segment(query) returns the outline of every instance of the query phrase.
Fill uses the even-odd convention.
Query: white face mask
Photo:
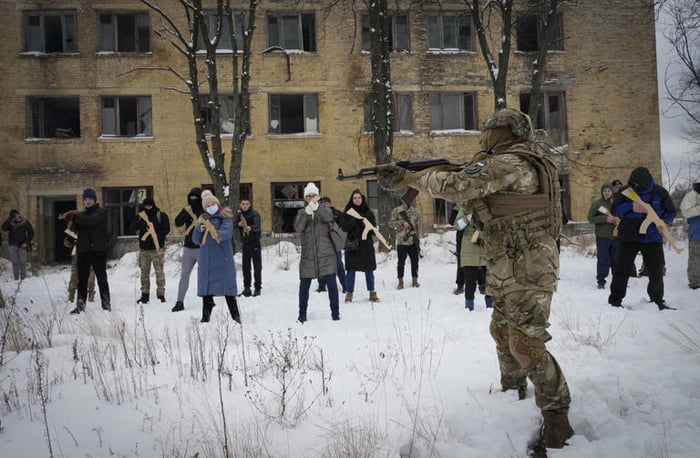
[[[218,205],[214,204],[206,208],[207,213],[213,216],[215,214],[216,214],[219,208]]]

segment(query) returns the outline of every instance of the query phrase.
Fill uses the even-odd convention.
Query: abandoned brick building
[[[207,186],[211,182],[196,148],[191,102],[181,82],[168,71],[129,71],[137,67],[172,67],[186,76],[187,62],[172,46],[152,33],[161,20],[140,0],[80,1],[48,1],[0,2],[0,60],[0,101],[0,212],[16,208],[34,222],[41,259],[48,262],[65,259],[58,213],[78,206],[83,188],[96,188],[99,202],[109,210],[111,230],[126,237],[138,200],[151,195],[163,210],[173,215],[185,204],[186,194],[193,186]],[[367,117],[367,97],[370,86],[369,26],[362,2],[340,2],[329,11],[325,1],[265,0],[258,2],[252,48],[251,81],[251,121],[241,169],[241,195],[252,198],[266,232],[290,232],[290,218],[302,202],[301,189],[311,180],[340,208],[353,188],[360,187],[374,204],[377,184],[372,180],[336,181],[337,169],[354,170],[374,163]],[[565,203],[573,220],[583,220],[590,201],[597,196],[602,182],[626,178],[633,167],[644,164],[660,180],[660,144],[654,20],[651,0],[591,0],[563,7],[557,18],[559,40],[550,48],[544,88],[544,104],[538,125],[560,153]],[[462,162],[478,150],[479,126],[494,109],[490,78],[463,1],[390,2],[392,29],[392,84],[396,109],[394,159],[444,158]],[[537,23],[526,16],[527,0],[515,2],[521,20],[514,30],[507,105],[523,109],[527,103]],[[426,232],[446,226],[449,205],[420,194],[419,203]],[[219,91],[230,91],[232,77],[227,59],[220,59]],[[156,2],[179,23],[185,19],[177,0]],[[224,98],[220,125],[224,132],[230,132],[230,98]],[[231,135],[224,135],[224,150],[230,150]],[[224,56],[231,45],[224,40],[219,45]],[[245,14],[242,9],[234,21],[238,28]],[[287,52],[262,52],[274,45]],[[232,2],[244,10],[249,2]]]

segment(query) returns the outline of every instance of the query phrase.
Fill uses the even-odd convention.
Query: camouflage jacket
[[[396,235],[396,245],[411,245],[416,243],[414,236],[420,239],[422,235],[422,231],[420,221],[420,215],[415,205],[412,205],[407,208],[403,204],[392,210],[390,218],[390,224]],[[404,227],[404,220],[401,215],[401,211],[405,211],[408,218],[414,227],[414,230]]]
[[[424,175],[411,186],[427,192],[432,196],[456,203],[467,212],[471,212],[476,226],[482,230],[486,259],[488,288],[495,294],[526,290],[555,291],[559,264],[555,234],[561,230],[561,205],[558,195],[559,191],[558,178],[555,166],[542,155],[529,149],[527,143],[517,143],[490,157],[477,156],[462,172],[434,172]],[[543,192],[549,194],[549,198],[537,200]]]

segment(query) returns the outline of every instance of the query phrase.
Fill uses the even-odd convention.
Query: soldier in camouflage
[[[555,165],[534,147],[530,118],[518,110],[502,109],[487,120],[482,131],[481,145],[484,149],[462,171],[436,171],[413,174],[392,164],[379,171],[379,185],[388,189],[407,185],[428,192],[431,196],[452,202],[473,213],[473,221],[482,230],[487,266],[487,293],[493,297],[493,310],[490,331],[496,343],[503,390],[517,389],[520,399],[525,397],[528,376],[535,387],[536,404],[541,409],[544,419],[536,447],[562,448],[574,433],[567,418],[571,399],[568,386],[559,364],[545,347],[551,336],[547,331],[551,300],[557,285],[559,258],[556,242],[562,223],[558,176]]]

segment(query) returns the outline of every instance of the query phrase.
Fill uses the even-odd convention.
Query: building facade
[[[191,101],[175,72],[187,76],[187,61],[173,46],[152,33],[162,25],[159,16],[138,0],[76,2],[52,1],[0,2],[3,23],[0,46],[0,101],[0,211],[17,208],[35,224],[39,251],[44,261],[62,260],[66,255],[61,245],[63,225],[57,215],[80,204],[84,187],[96,188],[100,204],[108,208],[112,232],[126,237],[139,200],[151,195],[161,209],[173,215],[184,206],[189,189],[211,183],[196,146]],[[241,195],[249,197],[262,217],[263,231],[290,232],[293,215],[302,203],[301,189],[309,181],[315,181],[336,207],[344,207],[352,190],[359,187],[374,201],[377,186],[374,180],[337,181],[338,168],[347,173],[374,164],[367,106],[370,83],[369,26],[362,2],[338,2],[331,10],[325,1],[261,0],[258,5],[252,49],[250,131],[245,144],[241,174]],[[584,220],[589,203],[599,195],[600,184],[618,178],[624,181],[635,166],[645,165],[660,182],[660,143],[654,18],[651,0],[592,0],[565,7],[558,18],[558,41],[549,48],[543,112],[537,125],[545,131],[560,160],[565,203],[573,220]],[[392,87],[395,96],[396,118],[393,156],[396,160],[442,158],[462,163],[479,150],[479,126],[494,109],[490,78],[463,1],[422,2],[398,1],[403,9],[392,9]],[[526,13],[526,1],[516,2],[522,19],[515,31],[508,82],[508,106],[526,109],[537,24]],[[426,231],[445,227],[450,207],[420,194],[419,203]],[[231,93],[230,43],[220,43],[219,91]],[[177,23],[184,27],[184,14],[177,0],[156,2]],[[230,133],[230,101],[221,100],[223,108],[219,126]],[[243,22],[248,1],[239,1],[236,28]],[[230,150],[231,135],[224,135],[224,150]]]

